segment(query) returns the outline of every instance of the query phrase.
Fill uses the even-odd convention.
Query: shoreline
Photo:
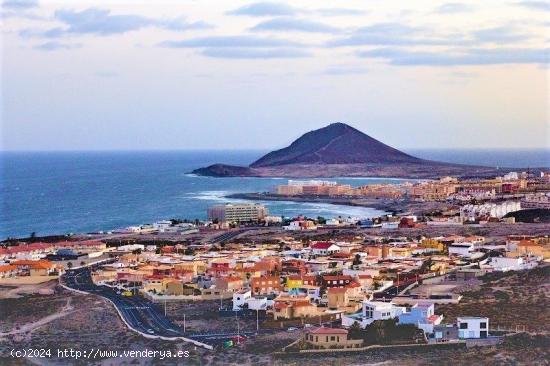
[[[354,207],[361,207],[370,208],[383,211],[390,213],[410,213],[412,214],[423,213],[427,211],[440,209],[448,204],[440,202],[415,202],[408,199],[366,198],[336,197],[308,196],[286,196],[269,193],[237,193],[226,195],[226,198],[242,199],[254,201],[284,201],[308,203],[324,203],[336,205],[340,205]]]

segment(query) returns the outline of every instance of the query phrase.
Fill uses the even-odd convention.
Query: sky
[[[550,148],[549,87],[550,2],[533,0],[427,1],[300,0],[284,2],[225,0],[133,1],[69,1],[3,0],[1,10],[1,150],[273,149],[283,147],[304,133],[334,122],[345,122],[396,148]]]

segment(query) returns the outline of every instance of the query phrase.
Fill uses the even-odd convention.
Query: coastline
[[[255,201],[287,201],[296,202],[319,203],[323,203],[346,206],[371,208],[392,213],[402,213],[419,214],[427,212],[425,211],[437,210],[444,207],[444,203],[436,202],[418,202],[407,199],[365,198],[314,196],[287,196],[274,194],[272,193],[265,192],[261,193],[238,193],[226,195],[225,198],[241,199]]]

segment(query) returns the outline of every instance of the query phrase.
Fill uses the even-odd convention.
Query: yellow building
[[[313,348],[321,349],[338,348],[357,348],[362,346],[363,342],[361,339],[355,340],[348,339],[348,330],[337,328],[326,328],[322,327],[305,333],[304,340],[306,344]]]
[[[436,249],[440,252],[444,252],[445,248],[444,244],[435,239],[428,238],[421,240],[420,246],[423,248],[427,248]]]
[[[297,276],[289,276],[286,281],[286,288],[290,290],[291,289],[301,288],[303,285],[303,281],[301,277]]]
[[[521,240],[517,246],[516,253],[519,255],[528,255],[541,256],[545,259],[550,258],[550,245],[547,244],[545,245],[538,244],[531,240]]]
[[[340,288],[334,287],[328,289],[328,307],[331,309],[338,309],[346,307],[349,305],[349,298],[347,288]]]

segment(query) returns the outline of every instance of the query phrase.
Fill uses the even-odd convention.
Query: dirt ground
[[[546,334],[550,334],[550,283],[550,265],[546,265],[527,271],[489,274],[481,278],[481,284],[462,292],[463,298],[459,304],[453,304],[436,306],[435,312],[445,315],[445,322],[453,322],[457,316],[485,316],[489,317],[490,328],[505,327],[521,327],[530,332]]]
[[[343,355],[319,354],[302,357],[293,355],[281,357],[275,353],[299,337],[303,331],[289,332],[285,331],[269,332],[249,339],[238,347],[209,351],[195,348],[183,342],[173,342],[147,339],[126,329],[112,306],[104,300],[96,296],[74,294],[57,287],[53,296],[29,295],[13,299],[0,299],[0,309],[4,310],[1,324],[3,332],[62,312],[70,298],[71,310],[28,332],[0,339],[0,365],[25,365],[29,364],[52,365],[82,364],[109,365],[267,365],[385,365],[549,365],[550,356],[549,313],[540,309],[550,309],[550,265],[521,273],[492,274],[482,278],[482,283],[464,293],[464,300],[459,304],[436,307],[436,312],[445,314],[447,323],[460,315],[490,316],[490,326],[524,324],[528,332],[506,337],[502,344],[483,348],[374,351]],[[190,352],[190,358],[169,360],[133,358],[122,359],[74,360],[61,359],[33,360],[33,364],[27,360],[9,358],[9,351],[13,348],[48,348],[53,350],[74,349],[87,350],[94,349],[117,350],[186,350]],[[178,322],[182,321],[184,312],[190,330],[234,331],[236,323],[234,317],[220,318],[217,312],[219,301],[169,304],[168,315]],[[255,318],[239,321],[243,330],[255,329]]]
[[[57,280],[49,280],[51,281],[41,283],[31,284],[10,285],[0,284],[0,299],[14,298],[18,298],[27,295],[41,293],[39,292],[49,293],[53,291],[57,284]]]

